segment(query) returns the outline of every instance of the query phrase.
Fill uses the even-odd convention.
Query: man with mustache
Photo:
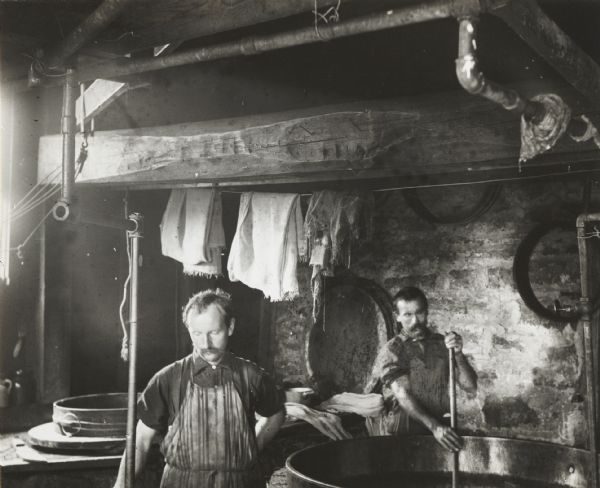
[[[385,409],[381,417],[367,418],[367,428],[370,435],[388,435],[419,434],[431,432],[439,443],[451,451],[458,451],[462,445],[462,439],[455,431],[442,422],[442,418],[449,410],[448,382],[449,378],[449,358],[448,349],[453,348],[455,352],[458,384],[466,391],[473,393],[477,390],[477,375],[461,351],[463,344],[461,336],[451,331],[444,336],[433,332],[428,327],[428,305],[427,298],[421,290],[415,287],[404,287],[394,297],[395,316],[398,326],[397,335],[382,348],[375,362],[372,378],[372,385],[369,389],[383,394]]]
[[[164,436],[160,447],[166,462],[160,488],[247,488],[264,487],[257,465],[259,451],[272,439],[284,421],[284,396],[267,373],[253,363],[237,357],[226,350],[229,338],[233,333],[235,324],[230,296],[219,289],[203,291],[191,297],[183,312],[183,321],[187,328],[193,345],[192,354],[162,369],[152,378],[138,402],[138,422],[136,432],[136,480],[143,471],[152,441],[159,436]],[[122,462],[116,486],[124,486],[124,462]],[[255,420],[255,412],[262,418]]]

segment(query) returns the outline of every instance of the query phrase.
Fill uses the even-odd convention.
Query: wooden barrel
[[[122,437],[126,436],[127,412],[127,393],[105,393],[71,397],[59,400],[53,403],[53,422],[59,425],[64,435],[71,436],[96,437]]]
[[[322,323],[314,325],[308,337],[307,354],[307,367],[311,381],[322,398],[326,398],[335,393],[345,392],[364,393],[371,380],[371,371],[378,352],[383,345],[394,335],[394,322],[392,301],[386,291],[370,280],[349,275],[340,277],[328,278],[325,282]]]

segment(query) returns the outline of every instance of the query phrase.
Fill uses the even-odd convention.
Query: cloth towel
[[[374,393],[368,394],[359,394],[348,392],[345,392],[335,395],[321,403],[317,408],[321,410],[336,412],[348,412],[357,414],[366,417],[376,417],[382,414],[384,405],[382,395]]]
[[[285,403],[286,415],[293,418],[306,421],[312,425],[327,437],[333,440],[351,439],[352,435],[347,432],[343,427],[340,418],[334,414],[326,412],[318,411],[304,405],[296,403]]]
[[[222,220],[222,205],[220,193],[213,189],[173,189],[171,193],[161,224],[161,243],[163,255],[170,257],[182,263],[185,274],[200,276],[217,276],[222,274],[221,253],[225,246],[225,238]]]
[[[291,300],[299,294],[296,272],[298,258],[305,258],[306,248],[299,194],[258,193],[248,192],[241,195],[237,227],[231,248],[227,267],[230,281],[240,281],[253,288],[261,290],[266,297],[274,301]]]

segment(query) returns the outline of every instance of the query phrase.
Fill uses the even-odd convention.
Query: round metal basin
[[[445,488],[451,486],[452,454],[445,450],[430,436],[393,437],[386,436],[330,442],[304,449],[293,454],[286,461],[289,488],[327,487],[332,488]],[[474,437],[464,437],[465,444],[459,455],[459,486],[467,488],[587,488],[589,478],[590,454],[584,450],[546,443],[498,438]]]
[[[71,397],[59,400],[53,403],[53,422],[59,425],[63,433],[68,436],[101,437],[124,437],[126,433],[127,415],[127,393],[110,393],[106,394],[97,394]]]

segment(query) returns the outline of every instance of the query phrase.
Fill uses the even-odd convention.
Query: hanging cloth
[[[258,193],[248,192],[241,195],[239,212],[236,232],[232,243],[227,267],[230,281],[240,281],[253,288],[261,290],[266,297],[274,301],[291,300],[299,294],[296,272],[298,259],[305,257],[306,251],[299,194]]]
[[[313,298],[313,323],[321,323],[322,316],[324,287],[323,280],[325,276],[333,276],[336,264],[350,268],[352,247],[364,240],[370,239],[372,232],[372,217],[374,205],[374,199],[372,193],[362,192],[338,192],[326,190],[313,193],[310,200],[305,221],[305,233],[307,237],[310,260],[310,264],[313,268],[311,283]]]
[[[221,253],[225,246],[225,238],[222,221],[222,205],[220,193],[213,189],[177,189],[172,191],[164,213],[161,225],[161,243],[163,255],[170,257],[182,263],[185,274],[200,276],[217,276],[222,274]]]
[[[161,447],[166,462],[160,488],[254,488],[261,486],[260,473],[257,465],[258,451],[254,430],[245,411],[242,399],[232,382],[213,387],[203,387],[197,384],[190,378],[185,399],[177,415],[164,438]]]

